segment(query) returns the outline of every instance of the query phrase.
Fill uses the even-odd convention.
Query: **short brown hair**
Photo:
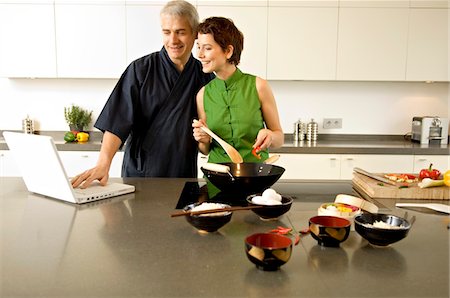
[[[242,33],[234,24],[232,20],[227,18],[221,17],[211,17],[206,19],[201,23],[199,25],[198,29],[198,33],[205,34],[211,34],[219,45],[225,51],[229,45],[233,45],[233,53],[228,62],[237,66],[240,62],[240,58],[243,48],[243,44],[244,38]]]

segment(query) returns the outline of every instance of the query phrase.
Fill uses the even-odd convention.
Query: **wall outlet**
[[[326,129],[341,129],[342,127],[342,118],[324,118],[323,121],[323,128]]]

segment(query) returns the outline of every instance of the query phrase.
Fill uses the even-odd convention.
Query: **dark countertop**
[[[303,154],[381,154],[404,155],[450,155],[450,145],[434,145],[436,144],[424,145],[414,143],[400,135],[341,135],[337,134],[329,135],[319,135],[319,139],[315,142],[302,141],[294,142],[291,134],[285,134],[285,143],[282,148],[270,150],[274,153]],[[99,151],[101,144],[101,132],[96,131],[91,133],[91,140],[85,144],[67,143],[63,140],[64,132],[50,131],[45,131],[40,134],[51,135],[54,139],[58,150],[63,151]],[[4,137],[0,137],[0,150],[7,150],[8,148],[3,138]],[[0,131],[0,136],[2,136],[2,131]]]
[[[244,241],[246,236],[256,232],[266,232],[278,226],[293,226],[299,230],[306,227],[310,217],[316,214],[321,203],[333,201],[337,193],[352,193],[351,183],[347,181],[280,181],[273,187],[284,194],[296,194],[292,209],[277,221],[262,221],[251,211],[234,212],[231,221],[216,233],[200,234],[181,217],[173,218],[169,216],[173,211],[186,181],[199,181],[195,179],[129,178],[124,181],[136,186],[136,193],[82,206],[75,206],[28,193],[21,178],[0,178],[0,193],[1,252],[2,285],[0,292],[1,297],[301,297],[449,297],[449,217],[431,211],[407,210],[409,215],[417,218],[407,238],[386,248],[374,248],[353,231],[340,248],[320,247],[311,236],[305,236],[294,249],[290,261],[275,272],[259,271],[245,256]],[[383,200],[375,202],[380,208],[380,212],[404,215],[406,209],[394,208],[395,200]]]

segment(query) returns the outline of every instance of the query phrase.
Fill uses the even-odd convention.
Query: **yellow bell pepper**
[[[89,134],[84,132],[79,132],[78,134],[77,132],[76,139],[77,137],[77,142],[87,142],[89,139]]]
[[[443,176],[444,184],[450,187],[450,170],[449,170],[445,172]]]

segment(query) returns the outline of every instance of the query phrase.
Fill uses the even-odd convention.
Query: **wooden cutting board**
[[[373,179],[358,173],[353,173],[353,177],[352,181],[354,186],[365,193],[372,198],[382,198],[405,199],[418,199],[441,200],[450,200],[450,187],[446,186],[423,188],[418,187],[417,182],[412,184],[407,188],[399,188],[399,186],[390,185]],[[377,174],[382,176],[385,174]]]

